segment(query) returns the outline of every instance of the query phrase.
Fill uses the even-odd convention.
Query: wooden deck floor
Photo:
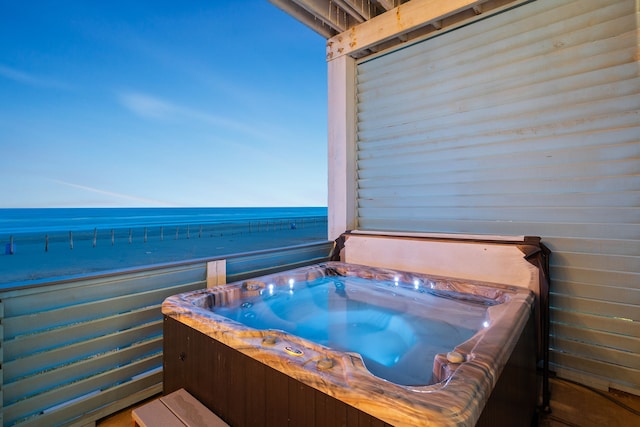
[[[543,417],[539,423],[539,427],[563,427],[570,426],[589,427],[593,426],[618,427],[627,427],[640,426],[640,397],[619,391],[602,392],[590,389],[578,384],[558,379],[552,379],[550,384],[551,392],[551,413]]]
[[[640,397],[621,392],[612,391],[607,393],[603,393],[589,389],[577,384],[558,379],[551,378],[551,406],[552,412],[542,417],[539,422],[539,427],[598,427],[602,426],[611,427],[629,427],[640,426]],[[97,422],[97,427],[132,427],[131,410],[135,408],[134,406]]]

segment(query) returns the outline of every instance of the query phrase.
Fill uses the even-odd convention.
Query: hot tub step
[[[132,415],[133,427],[154,427],[158,426],[169,427],[229,427],[226,423],[213,413],[184,389],[181,389],[155,400],[132,411]]]

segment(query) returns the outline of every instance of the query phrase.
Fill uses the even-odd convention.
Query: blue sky
[[[26,207],[163,206],[325,206],[327,197],[325,40],[265,0],[241,0],[230,2],[207,0],[14,1],[0,0],[0,208]]]

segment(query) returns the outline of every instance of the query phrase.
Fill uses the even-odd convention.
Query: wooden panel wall
[[[313,426],[322,427],[356,426],[365,427],[391,427],[384,422],[275,370],[171,318],[165,317],[164,324],[165,349],[164,368],[164,394],[184,388],[230,425],[260,427]]]

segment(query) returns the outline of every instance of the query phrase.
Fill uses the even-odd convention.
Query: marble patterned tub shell
[[[173,296],[166,299],[162,306],[163,314],[295,379],[392,425],[430,426],[435,425],[468,426],[475,425],[530,316],[534,299],[533,293],[527,289],[476,281],[405,272],[336,262],[330,262]],[[431,369],[436,383],[424,386],[404,386],[376,377],[368,371],[359,354],[337,351],[285,332],[274,330],[257,330],[217,314],[214,306],[249,295],[255,295],[266,289],[268,285],[287,286],[291,278],[298,282],[313,280],[328,275],[354,276],[385,281],[394,280],[409,284],[417,280],[428,284],[433,291],[487,303],[487,326],[451,350],[454,354],[441,353],[436,356]]]

